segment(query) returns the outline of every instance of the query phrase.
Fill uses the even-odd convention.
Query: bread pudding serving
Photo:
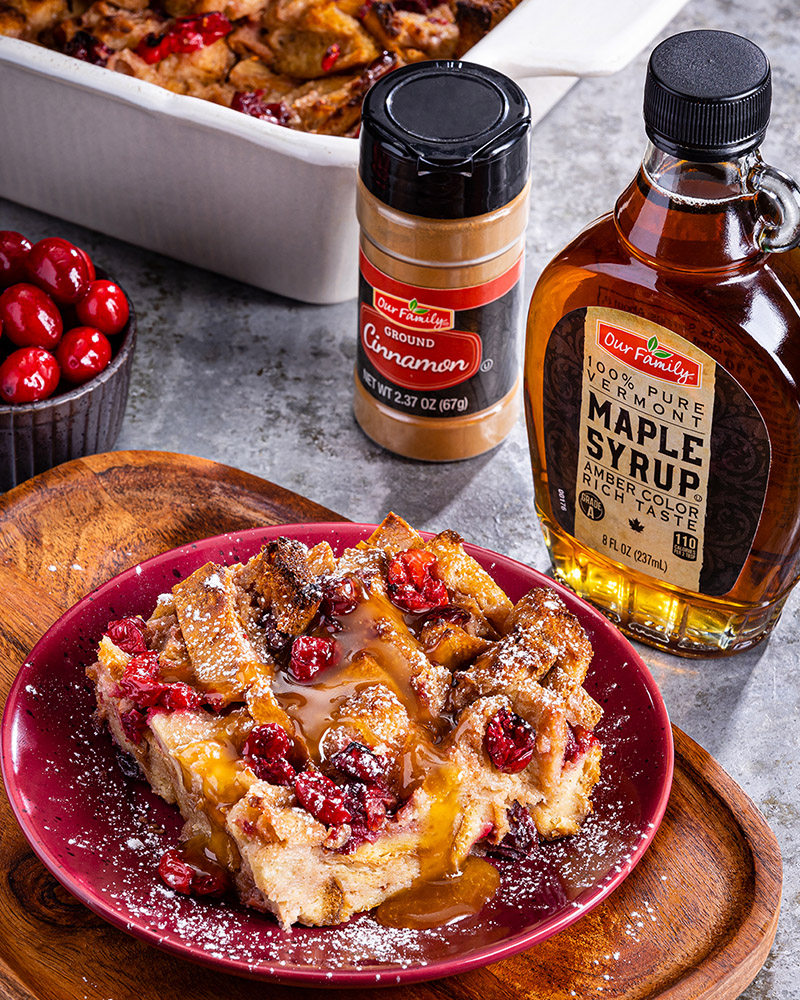
[[[602,711],[582,686],[593,651],[579,623],[552,589],[535,588],[514,605],[450,530],[426,540],[398,516],[391,513],[369,538],[336,558],[327,541],[310,548],[287,537],[271,542],[244,565],[206,564],[160,597],[149,620],[132,616],[109,624],[89,673],[95,687],[99,714],[160,797],[177,805],[185,822],[180,841],[153,863],[164,882],[176,891],[211,896],[233,889],[245,904],[273,913],[282,926],[338,924],[358,912],[404,900],[437,881],[455,885],[461,873],[478,864],[484,901],[494,889],[483,855],[520,859],[544,840],[575,834],[592,808],[590,797],[600,773],[601,748],[593,732]]]
[[[0,33],[54,48],[80,59],[166,88],[174,92],[206,99],[266,121],[296,129],[331,135],[352,135],[357,132],[363,98],[376,78],[400,65],[421,60],[460,57],[515,7],[518,0],[228,0],[0,0]]]

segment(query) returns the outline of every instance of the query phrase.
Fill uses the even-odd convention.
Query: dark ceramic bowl
[[[31,477],[69,460],[112,449],[119,433],[127,400],[130,372],[136,340],[136,320],[133,306],[128,298],[130,317],[123,331],[109,338],[113,352],[111,361],[105,370],[85,384],[34,403],[9,405],[0,402],[0,494]],[[98,268],[98,278],[106,276]]]

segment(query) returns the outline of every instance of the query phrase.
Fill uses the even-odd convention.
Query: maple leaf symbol
[[[632,530],[638,533],[644,531],[644,525],[636,518],[631,518],[628,522]]]

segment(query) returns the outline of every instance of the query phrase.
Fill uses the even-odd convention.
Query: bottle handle
[[[780,170],[767,164],[760,164],[754,172],[752,179],[757,195],[756,203],[764,225],[759,238],[761,249],[768,252],[780,252],[792,249],[800,245],[800,186],[792,177]]]

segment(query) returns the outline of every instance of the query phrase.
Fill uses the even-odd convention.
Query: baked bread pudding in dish
[[[109,625],[88,673],[94,683],[99,714],[158,794],[178,807],[185,821],[180,843],[161,857],[157,870],[166,884],[180,892],[217,896],[232,887],[245,904],[273,913],[281,924],[336,925],[358,912],[378,907],[377,919],[403,926],[432,885],[461,886],[476,912],[497,886],[496,871],[480,857],[522,858],[540,841],[575,834],[592,808],[590,796],[600,774],[601,747],[592,732],[603,712],[582,686],[593,652],[582,627],[553,590],[534,588],[515,605],[464,548],[458,534],[447,530],[427,540],[393,513],[367,539],[336,558],[327,541],[309,548],[287,537],[271,542],[244,565],[206,564],[160,597],[150,619],[124,618]]]
[[[328,135],[356,135],[364,96],[376,78],[400,65],[422,60],[460,57],[515,7],[519,0],[221,0],[127,0],[0,0],[0,33],[38,43],[83,60],[162,86],[176,93],[202,98],[283,126]]]

